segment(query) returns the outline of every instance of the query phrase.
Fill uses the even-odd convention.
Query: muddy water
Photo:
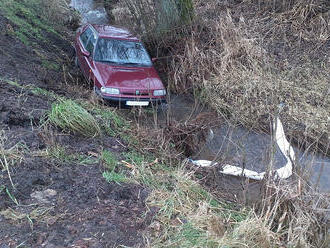
[[[287,161],[277,145],[273,143],[269,134],[261,133],[250,130],[241,126],[235,126],[228,123],[224,123],[219,127],[212,128],[214,135],[213,139],[208,141],[201,149],[200,153],[195,155],[194,159],[201,159],[223,161],[232,165],[239,166],[259,172],[265,171],[271,160],[275,170],[285,165]],[[324,192],[330,192],[330,158],[319,154],[309,153],[294,147],[296,154],[296,159],[297,165],[303,169],[305,175],[310,178],[314,185]],[[199,113],[208,110],[199,104],[192,98],[185,96],[172,96],[170,102],[171,117],[177,120],[185,121]],[[165,117],[158,118],[163,122]]]
[[[108,23],[108,19],[106,11],[104,7],[104,1],[102,0],[72,0],[71,4],[69,5],[71,6],[81,13],[82,19],[82,23],[103,24]]]
[[[213,129],[214,134],[214,138],[206,143],[201,149],[199,153],[195,155],[195,159],[220,160],[233,165],[240,166],[260,172],[266,170],[268,164],[272,159],[275,169],[282,167],[286,162],[285,158],[278,149],[277,144],[273,145],[271,141],[271,137],[267,134],[258,133],[247,129],[243,127],[232,126],[229,124],[224,124],[219,127]],[[310,177],[312,182],[319,186],[319,189],[324,192],[330,192],[330,158],[317,154],[307,153],[295,148],[298,163],[306,172]],[[160,124],[164,124],[168,116],[178,121],[187,120],[197,114],[206,110],[190,97],[173,95],[169,101],[169,112],[160,114],[157,119]],[[106,12],[102,0],[72,0],[71,6],[78,10],[82,16],[82,23],[107,24],[108,20]],[[151,119],[150,124],[155,121]]]

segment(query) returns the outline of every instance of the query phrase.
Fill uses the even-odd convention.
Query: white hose
[[[282,179],[288,179],[292,174],[293,163],[291,162],[295,160],[295,153],[292,147],[286,138],[284,131],[283,126],[279,118],[276,118],[276,122],[273,123],[273,128],[275,135],[275,140],[282,153],[285,157],[287,161],[286,165],[275,171],[275,176]],[[258,173],[258,172],[250,170],[227,164],[222,167],[221,173],[228,175],[237,176],[241,176],[256,180],[261,180],[265,177],[265,172]],[[217,163],[207,160],[191,160],[190,158],[190,162],[197,166],[203,167],[207,167],[216,165]]]

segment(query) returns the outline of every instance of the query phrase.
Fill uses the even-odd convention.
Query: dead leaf
[[[91,151],[90,151],[88,153],[89,156],[98,157],[100,156],[96,153]]]
[[[127,167],[131,169],[133,169],[135,166],[123,160],[120,162],[125,165]]]
[[[148,164],[150,166],[152,166],[158,163],[158,159],[157,157],[154,161]]]

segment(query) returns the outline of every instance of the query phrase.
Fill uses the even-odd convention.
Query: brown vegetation
[[[233,120],[254,128],[263,128],[268,115],[276,113],[279,104],[283,102],[286,106],[282,114],[285,126],[289,127],[288,133],[296,142],[302,145],[308,145],[312,144],[323,152],[329,153],[329,114],[330,110],[329,81],[330,68],[329,53],[330,31],[329,27],[330,17],[329,4],[324,0],[320,1],[308,0],[280,1],[195,1],[195,19],[190,25],[186,25],[172,29],[158,31],[157,26],[155,8],[148,11],[145,7],[142,13],[138,4],[135,9],[129,11],[134,13],[132,20],[120,20],[120,13],[117,18],[119,23],[133,27],[140,32],[144,31],[144,38],[154,56],[160,57],[162,69],[166,74],[167,83],[171,89],[180,92],[196,92],[216,110],[220,113],[229,112]],[[143,25],[148,22],[149,26]]]
[[[329,86],[330,65],[329,56],[330,34],[330,7],[326,0],[258,1],[251,0],[241,1],[196,1],[194,2],[195,18],[191,23],[173,27],[168,30],[158,30],[157,25],[157,7],[146,4],[148,8],[141,8],[136,4],[136,9],[124,9],[134,17],[130,20],[122,19],[118,11],[116,21],[122,25],[126,25],[144,34],[143,38],[153,55],[159,58],[160,71],[164,73],[169,88],[177,92],[192,92],[201,100],[210,104],[218,113],[234,122],[255,129],[269,131],[269,124],[271,117],[279,112],[279,105],[284,106],[280,114],[288,135],[297,143],[306,147],[310,145],[329,155],[329,119],[330,107]],[[327,229],[326,210],[329,206],[328,196],[316,193],[304,184],[298,173],[290,184],[266,180],[263,201],[256,211],[256,215],[241,222],[233,229],[215,236],[218,244],[239,247],[246,245],[250,247],[278,247],[282,246],[303,247],[327,247]],[[190,126],[185,123],[173,123],[167,128],[175,144],[181,144],[180,151],[193,151],[193,139],[199,136],[189,136],[188,130],[194,130],[197,126]],[[216,221],[217,227],[221,226],[222,221]],[[159,137],[165,137],[163,132]]]

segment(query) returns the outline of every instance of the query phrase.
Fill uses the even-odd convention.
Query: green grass
[[[113,153],[107,150],[104,150],[101,155],[101,158],[105,165],[106,165],[107,169],[112,170],[115,168],[118,163],[118,161]]]
[[[15,81],[9,80],[5,80],[7,83],[13,86],[20,88],[24,87]]]
[[[91,114],[77,103],[71,100],[62,100],[53,104],[51,110],[48,115],[48,119],[50,123],[60,128],[64,131],[78,133],[87,137],[95,137],[101,135],[101,130],[99,124]]]
[[[128,125],[127,121],[122,117],[115,111],[108,108],[94,108],[93,111],[95,115],[99,116],[102,121],[102,126],[108,135],[113,136],[113,137],[118,136],[118,134],[123,132],[127,129]]]
[[[205,230],[201,230],[195,227],[190,223],[187,223],[182,225],[177,233],[173,238],[173,242],[177,243],[175,244],[180,244],[180,247],[184,248],[199,247],[218,247],[215,241],[209,240],[206,234]],[[172,247],[176,247],[174,244],[173,246],[169,246]]]
[[[36,40],[46,41],[45,37],[42,32],[46,31],[58,35],[58,34],[54,29],[43,16],[42,9],[40,8],[40,4],[41,0],[8,0],[4,1],[0,1],[0,9],[2,13],[4,13],[5,17],[9,19],[14,25],[14,34],[26,45],[31,45]]]
[[[233,224],[228,225],[228,229],[233,228],[248,219],[250,210],[235,211],[234,206],[215,198],[192,178],[192,173],[187,172],[183,167],[172,168],[171,170],[165,167],[163,170],[152,167],[152,169],[147,166],[138,166],[134,179],[138,182],[148,186],[152,191],[148,199],[148,204],[159,208],[155,221],[161,224],[162,233],[151,237],[151,247],[223,247],[222,245],[228,243],[223,241],[222,237],[212,234],[222,223],[213,220],[227,220]],[[173,225],[174,220],[177,224]]]
[[[120,137],[122,140],[124,136],[125,138],[129,139],[132,137],[127,132],[130,128],[129,122],[123,117],[119,114],[119,112],[114,109],[107,106],[100,105],[96,104],[92,104],[88,102],[81,100],[80,99],[79,103],[82,106],[95,116],[95,118],[99,120],[100,124],[100,127],[104,130],[107,135],[114,137]]]
[[[103,173],[103,177],[105,178],[107,182],[114,182],[120,185],[121,183],[125,183],[129,181],[129,178],[126,177],[124,173],[120,172],[116,172],[113,170],[111,171],[107,171]]]
[[[54,62],[47,60],[42,60],[42,66],[47,69],[57,71],[60,69],[60,65]]]
[[[39,96],[45,96],[52,99],[62,100],[66,100],[63,97],[58,95],[52,91],[51,91],[37,87],[37,86],[30,84],[20,84],[19,82],[11,80],[6,78],[0,77],[0,80],[18,88],[21,89],[31,90],[31,94],[32,93]]]
[[[122,154],[128,162],[133,163],[139,166],[142,165],[143,162],[152,162],[152,159],[150,158],[146,158],[145,155],[142,154],[136,151],[128,151],[130,152],[126,152],[122,153]]]
[[[50,91],[37,87],[33,87],[31,90],[32,93],[36,95],[43,96],[45,96],[49,98],[56,99],[60,99],[60,97],[56,94],[54,92]]]
[[[98,160],[97,159],[90,156],[87,156],[83,154],[75,153],[68,153],[66,148],[61,146],[57,146],[59,145],[52,147],[47,150],[47,155],[61,162],[62,163],[68,163],[84,165],[89,165],[97,163]]]

